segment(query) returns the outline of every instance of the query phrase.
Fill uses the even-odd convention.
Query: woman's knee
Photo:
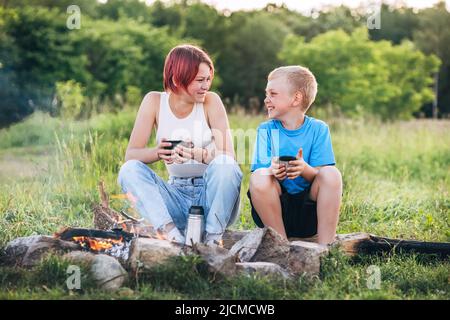
[[[121,185],[126,181],[132,180],[138,177],[143,174],[146,170],[150,170],[152,172],[150,168],[144,163],[143,162],[138,160],[133,159],[125,162],[121,167],[119,171],[118,178],[118,184]]]
[[[213,159],[209,164],[208,168],[209,172],[213,172],[215,175],[219,175],[226,179],[230,179],[234,177],[240,181],[242,180],[243,174],[239,166],[234,158],[229,155],[225,154],[220,154]]]

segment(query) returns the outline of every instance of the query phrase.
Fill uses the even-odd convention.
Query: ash
[[[123,241],[122,243],[113,245],[110,249],[105,250],[104,253],[124,261],[127,261],[129,256],[131,243],[131,239],[130,241]]]

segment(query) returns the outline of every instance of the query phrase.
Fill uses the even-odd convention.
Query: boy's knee
[[[253,192],[262,193],[268,190],[273,187],[275,182],[275,178],[271,175],[264,175],[257,173],[253,172],[250,177],[249,188],[251,193]]]
[[[320,168],[316,178],[319,179],[320,183],[324,183],[333,185],[337,186],[341,186],[342,184],[342,177],[340,171],[334,166],[326,166],[321,168]]]

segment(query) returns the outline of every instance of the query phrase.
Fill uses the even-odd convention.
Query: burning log
[[[120,229],[114,229],[109,231],[81,228],[65,228],[60,232],[55,234],[55,237],[61,239],[71,241],[77,243],[81,249],[95,253],[104,253],[117,258],[123,263],[126,264],[128,260],[132,239],[136,237],[135,235]]]
[[[56,237],[65,240],[70,240],[76,237],[81,237],[102,238],[109,239],[122,240],[129,241],[137,235],[121,230],[123,229],[114,229],[110,231],[82,228],[66,228],[61,231],[55,234]]]

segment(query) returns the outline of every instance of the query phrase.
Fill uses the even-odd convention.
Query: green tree
[[[87,111],[82,109],[85,105],[85,97],[83,94],[83,89],[81,85],[73,80],[68,80],[70,81],[58,82],[56,84],[56,97],[58,101],[59,106],[58,113],[65,118],[70,118],[74,119],[79,118]]]
[[[0,78],[2,82],[6,81],[7,85],[0,88],[1,94],[5,99],[0,99],[0,111],[8,110],[8,114],[4,116],[13,120],[17,120],[36,109],[50,110],[55,88],[55,82],[72,79],[82,81],[88,77],[83,68],[84,61],[75,48],[66,25],[66,17],[57,9],[50,10],[40,7],[25,7],[14,9],[6,9],[0,8],[1,36],[6,40],[0,42]]]
[[[237,97],[240,103],[248,105],[250,99],[257,96],[261,102],[263,98],[266,84],[267,74],[274,68],[278,66],[280,62],[277,55],[289,30],[280,22],[271,18],[269,14],[263,12],[248,16],[246,13],[237,13],[232,15],[229,29],[230,35],[228,39],[228,43],[224,46],[221,61],[221,74],[223,81],[221,89],[225,97]]]
[[[172,34],[177,32],[181,28],[183,21],[183,8],[179,5],[175,4],[169,5],[164,4],[162,1],[156,0],[150,7],[150,18],[151,24],[157,27],[167,27]]]
[[[80,82],[85,86],[88,96],[100,96],[104,98],[113,98],[116,94],[125,95],[129,86],[133,86],[140,89],[143,93],[153,90],[162,89],[162,74],[165,57],[172,46],[178,44],[180,40],[167,34],[166,30],[153,27],[126,18],[122,18],[117,21],[105,20],[86,20],[82,29],[74,33],[75,40],[86,61],[86,69],[92,78],[86,82]]]
[[[369,32],[371,39],[376,40],[390,40],[395,44],[399,44],[406,39],[413,40],[413,33],[419,26],[419,15],[411,8],[405,7],[395,8],[383,3],[380,11],[381,25],[380,29],[370,29]]]
[[[447,11],[445,2],[440,2],[431,8],[420,11],[419,16],[420,27],[414,33],[414,41],[421,50],[428,54],[434,54],[440,58],[442,63],[437,79],[438,81],[438,109],[441,114],[450,114],[450,12]],[[426,112],[431,116],[431,105],[427,105]]]
[[[309,42],[298,36],[288,36],[279,57],[287,64],[299,64],[310,68],[317,78],[319,89],[316,104],[320,106],[328,104],[339,106],[346,115],[359,115],[363,112],[377,114],[384,118],[408,118],[425,103],[431,101],[432,97],[431,85],[433,72],[438,69],[439,61],[435,56],[427,56],[415,49],[411,42],[396,46],[387,41],[373,42],[369,40],[367,28],[359,28],[349,35],[341,30],[328,32],[317,36]]]
[[[67,12],[67,8],[72,5],[78,5],[82,14],[83,15],[87,15],[91,17],[96,17],[98,8],[100,4],[99,2],[91,0],[4,0],[0,1],[0,5],[2,5],[6,8],[11,8],[34,7],[39,7],[51,9],[57,9],[65,14]]]
[[[100,18],[106,18],[114,20],[117,20],[121,18],[131,18],[137,21],[142,22],[150,22],[150,12],[149,8],[144,1],[134,0],[108,0],[106,3],[102,4],[98,7],[98,14]]]

